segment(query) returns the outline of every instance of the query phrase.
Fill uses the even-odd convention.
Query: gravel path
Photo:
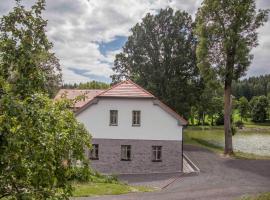
[[[188,145],[184,147],[185,152],[200,169],[201,173],[197,176],[182,177],[178,179],[161,191],[149,193],[134,193],[116,196],[106,196],[91,198],[76,198],[76,200],[93,200],[91,199],[103,200],[165,200],[230,200],[245,194],[253,194],[263,192],[270,192],[270,160],[240,160],[222,157],[204,148]]]

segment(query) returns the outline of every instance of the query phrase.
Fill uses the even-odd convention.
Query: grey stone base
[[[98,171],[102,173],[111,174],[132,174],[155,173],[165,173],[182,172],[182,142],[180,141],[140,140],[109,139],[95,139],[95,138],[91,140],[93,144],[99,144],[99,160],[91,160],[91,166]],[[121,145],[131,145],[131,161],[121,161]],[[152,146],[162,146],[162,162],[152,162]]]

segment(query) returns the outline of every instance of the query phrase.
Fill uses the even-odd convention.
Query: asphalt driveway
[[[253,194],[263,192],[270,192],[270,160],[241,160],[222,157],[206,149],[199,147],[188,145],[184,147],[185,152],[200,169],[201,171],[198,176],[182,176],[167,187],[161,191],[149,193],[134,193],[116,196],[106,196],[91,198],[75,198],[79,200],[88,200],[92,199],[105,200],[109,199],[112,200],[179,200],[183,199],[188,200],[230,200],[245,194]]]

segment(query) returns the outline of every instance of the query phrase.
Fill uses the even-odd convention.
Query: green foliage
[[[251,100],[251,98],[255,96],[259,96],[263,95],[267,96],[268,93],[270,93],[270,75],[268,74],[269,75],[264,75],[256,77],[250,77],[246,79],[240,80],[236,82],[233,83],[232,92],[235,97],[239,99],[239,98],[243,96],[249,100]]]
[[[235,124],[236,127],[242,129],[244,127],[244,123],[241,121],[236,121]]]
[[[95,81],[91,81],[91,82],[82,83],[76,84],[78,83],[70,84],[64,84],[62,87],[62,88],[67,89],[107,89],[111,86],[109,84],[102,82]]]
[[[42,18],[42,11],[45,10],[45,0],[37,0],[36,4],[32,6],[30,10],[26,10],[24,6],[22,6],[19,0],[16,0],[16,5],[8,15],[2,17],[0,21],[0,77],[1,77],[10,84],[10,89],[17,95],[23,98],[31,93],[31,91],[42,92],[48,93],[52,96],[60,84],[61,80],[59,61],[51,51],[53,46],[51,42],[48,41],[45,31],[47,21]]]
[[[10,95],[4,95],[0,102],[1,107],[0,120],[1,151],[0,158],[0,194],[15,197],[20,200],[28,195],[32,199],[45,199],[50,197],[54,197],[60,199],[66,199],[70,193],[71,189],[69,182],[69,171],[72,170],[72,160],[84,160],[84,147],[89,146],[90,138],[88,133],[81,124],[76,121],[74,114],[69,108],[71,103],[66,100],[54,102],[46,96],[39,94],[35,94],[23,100],[19,100]]]
[[[136,24],[131,30],[131,34],[123,48],[123,52],[116,55],[113,69],[115,73],[112,77],[114,83],[124,78],[129,78],[151,92],[177,111],[185,116],[188,116],[192,105],[195,105],[201,89],[201,81],[198,74],[198,70],[196,66],[196,58],[195,54],[196,40],[193,33],[193,24],[191,16],[185,11],[174,11],[171,8],[163,9],[156,15],[148,14],[143,18],[141,23]]]
[[[243,2],[243,0],[226,0],[222,1],[218,0],[204,0],[196,15],[196,34],[197,32],[199,42],[196,50],[197,64],[204,79],[209,82],[220,82],[224,83],[224,121],[226,141],[225,144],[225,154],[233,154],[231,126],[230,118],[231,110],[231,89],[233,80],[237,80],[244,75],[253,57],[251,53],[252,48],[258,46],[257,37],[257,29],[266,22],[269,10],[257,10],[256,7],[255,0],[247,0]]]
[[[268,10],[261,10],[257,11],[256,9],[255,0],[246,0],[244,4],[242,0],[227,0],[223,1],[217,0],[203,0],[201,9],[199,8],[196,18],[196,33],[198,34],[199,40],[197,51],[198,66],[203,75],[208,79],[212,78],[220,79],[226,81],[238,80],[245,72],[252,59],[250,52],[253,47],[257,46],[257,29],[267,21]]]
[[[28,11],[21,5],[19,0],[17,0],[14,8],[8,15],[1,18],[0,29],[0,148],[0,198],[33,200],[48,199],[68,199],[72,189],[70,181],[70,177],[73,161],[80,160],[86,164],[83,167],[87,170],[88,166],[85,160],[85,148],[90,147],[90,137],[83,125],[77,122],[74,113],[69,109],[74,102],[63,100],[55,102],[48,97],[52,96],[59,84],[61,77],[58,59],[50,52],[52,45],[48,40],[45,33],[46,21],[42,19],[42,12],[45,6],[44,0],[37,0],[37,3]]]
[[[218,115],[217,119],[216,120],[216,125],[224,125],[224,116],[223,112],[219,112]]]
[[[71,181],[82,182],[87,182],[102,183],[119,183],[117,177],[112,175],[103,175],[94,170],[91,170],[89,167],[73,166],[70,173],[70,179]]]
[[[248,100],[245,97],[241,97],[238,102],[238,106],[237,107],[241,118],[241,122],[243,118],[244,119],[246,120],[249,114],[250,107],[249,104]]]
[[[269,104],[268,101],[267,97],[263,96],[258,96],[254,97],[253,97],[250,102],[251,110],[251,115],[252,121],[257,122],[265,122],[267,118],[267,109]]]

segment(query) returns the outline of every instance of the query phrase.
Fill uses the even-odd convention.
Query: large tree
[[[38,0],[36,4],[32,6],[31,10],[26,10],[24,6],[20,2],[20,0],[16,0],[16,5],[8,15],[2,17],[0,23],[0,74],[10,85],[13,92],[22,97],[27,96],[29,91],[47,92],[52,96],[61,82],[60,66],[58,60],[55,56],[55,54],[51,52],[53,45],[47,38],[45,29],[48,22],[42,18],[42,12],[45,8],[45,0]]]
[[[71,193],[71,184],[69,180],[71,176],[73,160],[85,160],[85,151],[84,147],[90,146],[90,136],[82,124],[77,122],[74,114],[70,109],[72,102],[65,100],[55,102],[49,98],[49,93],[58,85],[60,76],[58,62],[55,56],[50,51],[52,45],[47,39],[45,32],[46,21],[42,20],[41,11],[45,8],[44,0],[37,0],[37,2],[30,10],[26,10],[18,0],[16,7],[8,15],[1,18],[0,31],[0,153],[0,199],[4,198],[11,199],[31,199],[35,200],[44,199],[68,199]],[[84,168],[88,169],[87,161]]]
[[[131,34],[123,48],[123,52],[116,55],[116,57],[113,69],[116,74],[112,76],[114,83],[124,78],[131,79],[148,90],[168,104],[179,112],[187,117],[190,111],[190,106],[193,105],[196,98],[200,92],[200,79],[198,76],[199,72],[196,66],[196,60],[195,49],[196,41],[193,32],[193,25],[191,17],[187,12],[181,11],[174,11],[170,8],[159,11],[158,15],[148,14],[143,18],[141,23],[136,24],[131,30]]]
[[[237,80],[244,75],[253,57],[251,53],[252,48],[258,45],[257,38],[257,29],[267,21],[268,10],[256,10],[255,0],[204,0],[196,15],[196,31],[199,41],[196,53],[197,57],[198,67],[206,80],[217,79],[224,83],[224,121],[225,145],[224,154],[233,154],[231,123],[230,117],[231,113],[231,95],[232,81]]]

